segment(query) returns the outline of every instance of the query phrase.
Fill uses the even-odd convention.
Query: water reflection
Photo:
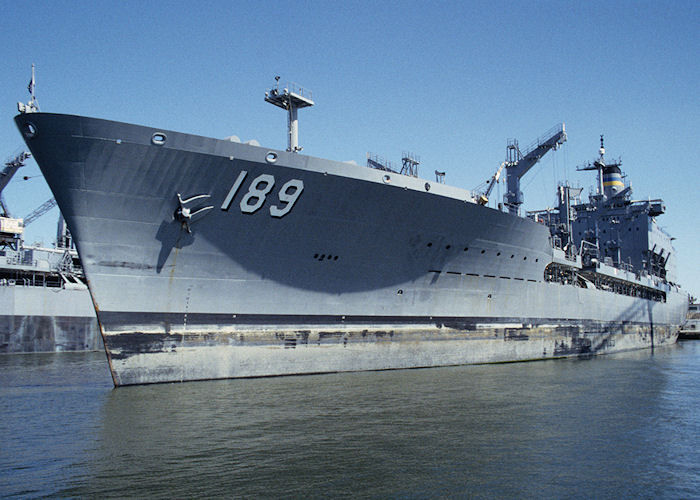
[[[694,465],[700,460],[700,420],[696,411],[700,403],[700,343],[688,343],[670,347],[588,359],[414,370],[172,384],[112,389],[103,354],[38,355],[0,358],[0,459],[0,490],[2,494],[108,497],[238,496],[251,497],[523,496],[568,497],[692,497],[700,494],[700,479]]]
[[[673,462],[665,430],[658,420],[664,413],[669,371],[656,363],[657,352],[641,351],[594,359],[383,372],[207,382],[122,388],[110,393],[101,412],[103,425],[92,471],[98,494],[173,495],[306,496],[311,492],[321,496],[429,496],[439,495],[501,496],[535,496],[544,491],[550,496],[590,495],[593,490],[605,494],[663,492],[672,487],[658,466]]]

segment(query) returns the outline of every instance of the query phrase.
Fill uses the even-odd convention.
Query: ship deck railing
[[[559,123],[540,136],[523,150],[521,152],[522,156],[527,156],[531,152],[545,143],[555,135],[563,131],[564,123]]]

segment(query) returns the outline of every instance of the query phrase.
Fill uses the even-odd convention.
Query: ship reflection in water
[[[700,493],[700,477],[694,465],[700,462],[700,385],[700,343],[682,342],[673,346],[586,359],[410,370],[215,381],[113,389],[102,353],[66,353],[0,357],[0,492],[1,496],[152,497],[232,496],[239,497],[403,497],[464,496],[487,497],[694,497]]]

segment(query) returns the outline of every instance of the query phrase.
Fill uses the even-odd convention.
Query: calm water
[[[0,496],[119,497],[409,497],[591,497],[700,498],[700,341],[660,349],[588,359],[400,371],[171,384],[113,389],[103,353],[0,355]]]

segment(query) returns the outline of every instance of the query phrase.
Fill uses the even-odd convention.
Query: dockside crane
[[[18,249],[25,228],[34,221],[55,207],[57,203],[52,197],[23,218],[13,218],[2,196],[3,191],[12,179],[16,172],[24,165],[26,160],[31,157],[31,153],[25,151],[17,155],[12,159],[7,161],[4,168],[0,172],[0,248],[7,246],[16,250]]]
[[[7,218],[12,217],[2,197],[2,193],[4,189],[9,183],[19,168],[25,165],[25,161],[31,157],[31,153],[25,151],[19,154],[14,158],[6,162],[4,168],[0,173],[0,217]],[[57,204],[54,198],[51,198],[45,202],[23,218],[23,222],[22,226],[25,227],[52,209]],[[25,176],[25,180],[29,178]]]
[[[31,223],[49,211],[58,204],[55,199],[51,198],[38,207],[29,214],[24,217],[24,227],[28,226]]]
[[[567,138],[565,128],[565,124],[561,123],[550,130],[536,141],[522,153],[519,148],[516,140],[510,140],[508,144],[508,157],[505,163],[506,173],[507,192],[504,198],[504,202],[510,214],[519,215],[520,206],[524,200],[523,194],[520,188],[520,180],[549,150],[556,149],[565,142]]]
[[[25,160],[31,157],[31,153],[25,151],[19,154],[14,158],[6,162],[5,166],[0,174],[0,216],[7,217],[11,217],[2,196],[2,193],[4,189],[9,183],[19,168],[25,165]]]
[[[3,198],[3,190],[9,183],[19,168],[25,165],[25,161],[32,155],[28,152],[22,152],[10,160],[5,163],[5,166],[0,173],[0,248],[9,247],[16,250],[23,231],[22,219],[17,219],[12,217]]]

